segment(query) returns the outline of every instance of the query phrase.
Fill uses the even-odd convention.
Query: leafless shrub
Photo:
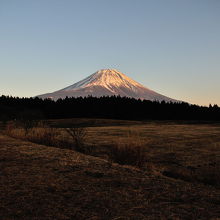
[[[23,119],[18,122],[20,126],[24,129],[25,133],[25,136],[27,136],[31,129],[35,127],[37,125],[37,121],[29,119]]]
[[[90,149],[90,147],[85,145],[84,143],[85,139],[87,133],[86,128],[70,128],[66,129],[72,140],[69,139],[65,134],[66,133],[61,132],[60,129],[51,127],[47,125],[44,121],[40,121],[33,124],[26,121],[24,122],[26,123],[21,125],[21,121],[10,121],[7,125],[4,131],[5,134],[10,136],[24,140],[27,140],[35,143],[40,144],[62,148],[69,149],[74,149],[80,152],[87,153],[89,153]]]
[[[13,134],[16,128],[17,129],[18,128],[17,123],[16,121],[8,121],[5,126],[4,131],[5,134],[8,135],[13,136]]]
[[[43,116],[41,112],[36,110],[31,109],[27,109],[23,111],[22,111],[18,114],[16,122],[18,127],[19,127],[23,128],[25,132],[25,136],[27,136],[31,129],[37,126],[38,124],[38,120],[42,118]]]
[[[86,148],[85,150],[85,141],[87,134],[87,129],[84,127],[69,127],[71,128],[66,128],[65,130],[69,135],[72,138],[74,146],[72,147],[76,150],[80,152],[85,152]]]

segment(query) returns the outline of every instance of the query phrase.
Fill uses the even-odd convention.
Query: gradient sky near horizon
[[[220,0],[214,0],[86,0],[0,0],[0,94],[27,97],[33,96],[61,89],[82,79],[100,69],[109,68],[117,69],[147,87],[167,96],[195,104],[205,105],[214,104],[220,105]]]

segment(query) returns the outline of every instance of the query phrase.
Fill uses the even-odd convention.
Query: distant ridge
[[[60,90],[50,93],[43,94],[37,96],[44,99],[49,98],[55,100],[60,98],[71,97],[81,97],[92,96],[96,97],[107,96],[111,96],[116,95],[114,96],[128,97],[138,99],[144,99],[154,101],[158,101],[177,102],[177,100],[167,97],[145,87],[139,83],[128,77],[124,74],[114,69],[103,69],[98,71],[84,79],[72,85]]]

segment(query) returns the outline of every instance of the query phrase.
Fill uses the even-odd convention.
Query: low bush
[[[71,138],[73,142],[73,149],[75,149],[75,150],[80,152],[85,153],[86,149],[85,144],[85,142],[87,134],[87,129],[84,127],[69,127],[71,128],[66,128],[65,130]]]
[[[57,129],[48,127],[49,128],[36,128],[29,131],[28,135],[26,135],[27,140],[40,144],[43,144],[49,146],[58,146],[59,144],[59,142],[58,137],[59,133]]]
[[[130,165],[135,166],[139,168],[142,168],[146,162],[147,158],[147,155],[143,144],[138,137],[134,138],[129,138],[125,141],[119,141],[113,144],[110,149],[110,154],[111,160],[112,160],[117,163],[124,165]]]

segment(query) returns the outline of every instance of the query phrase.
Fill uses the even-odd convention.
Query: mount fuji
[[[167,97],[147,88],[139,83],[128,77],[124,74],[114,69],[103,69],[98,71],[84,79],[72,85],[60,90],[56,91],[52,93],[48,93],[36,96],[43,99],[48,98],[55,100],[60,98],[62,99],[66,97],[82,97],[91,96],[96,97],[107,96],[111,96],[116,95],[114,96],[128,97],[138,99],[156,101],[177,102],[177,100]]]

